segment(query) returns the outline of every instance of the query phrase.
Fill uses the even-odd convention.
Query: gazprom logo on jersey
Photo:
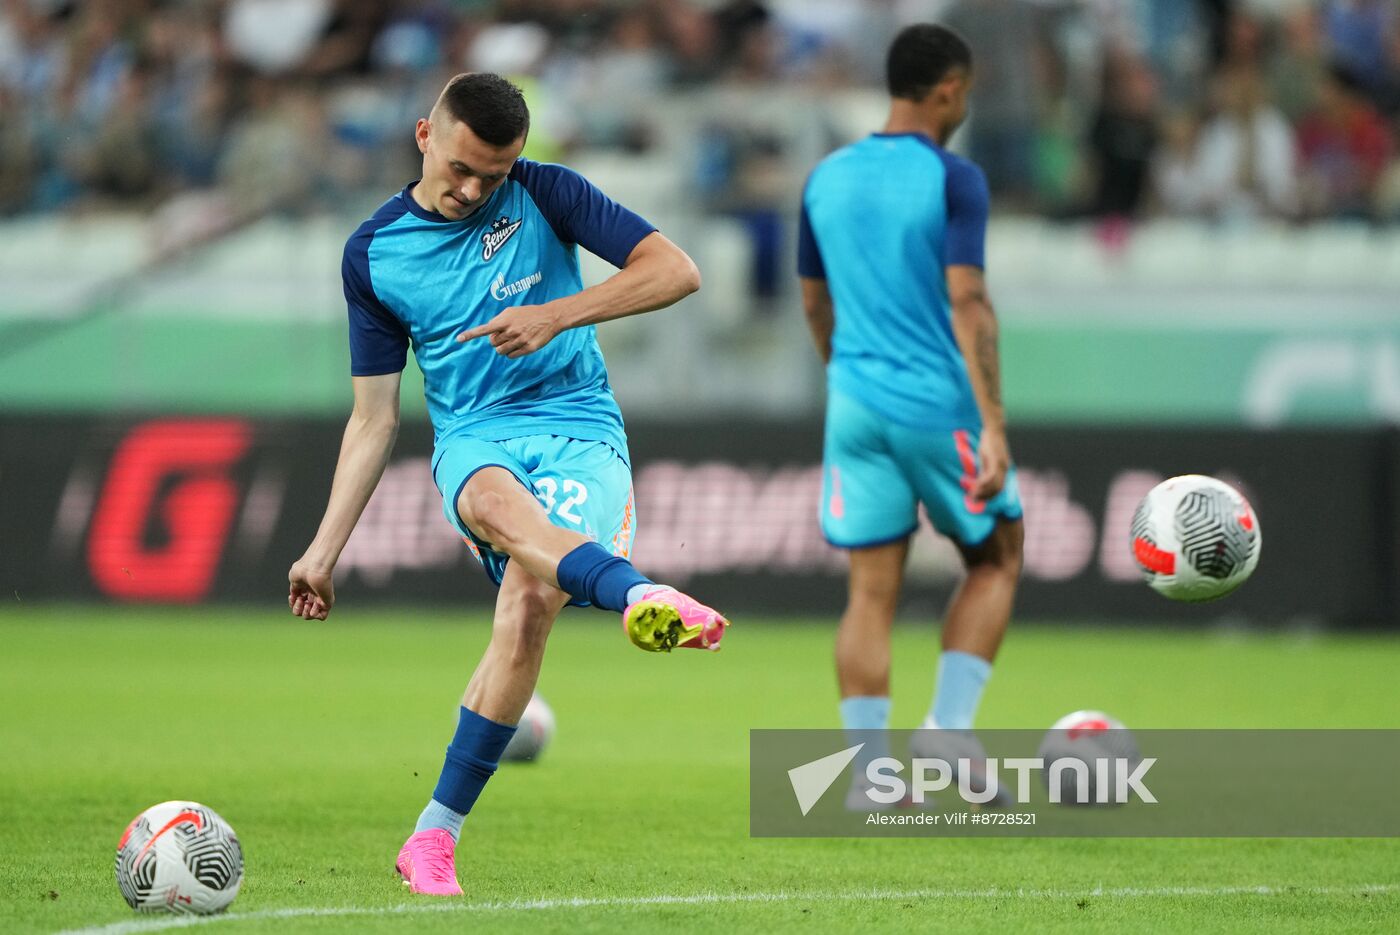
[[[483,261],[489,261],[522,225],[523,219],[512,221],[506,216],[502,216],[492,222],[490,229],[483,234],[481,238],[483,245],[482,257]]]
[[[502,301],[521,294],[542,281],[542,271],[536,271],[535,273],[506,284],[504,272],[500,273],[493,282],[491,288],[491,294],[495,299]]]

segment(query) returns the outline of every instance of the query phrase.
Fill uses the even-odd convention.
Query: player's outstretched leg
[[[498,598],[491,641],[464,694],[456,733],[447,749],[443,769],[431,800],[420,815],[415,831],[398,854],[397,868],[412,892],[433,895],[461,895],[455,871],[455,848],[465,819],[495,770],[536,685],[548,633],[568,595],[539,581],[519,567],[507,566]]]
[[[513,474],[501,467],[487,467],[474,474],[457,499],[459,516],[472,531],[538,579],[598,608],[622,613],[624,629],[634,644],[647,651],[667,652],[676,647],[717,650],[729,621],[716,611],[673,588],[656,584],[638,571],[630,561],[577,532],[553,524],[539,502]]]
[[[674,647],[703,649],[717,651],[729,621],[720,614],[683,593],[664,585],[648,585],[635,600],[629,602],[623,613],[623,626],[630,640],[641,649],[654,652],[668,652]]]

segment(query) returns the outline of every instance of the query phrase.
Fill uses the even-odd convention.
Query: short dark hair
[[[959,68],[970,71],[972,66],[971,50],[965,40],[950,28],[931,23],[922,23],[906,27],[896,37],[890,46],[887,62],[887,83],[891,97],[918,101],[926,97],[930,90],[947,76],[950,71]]]
[[[438,101],[454,119],[465,124],[483,141],[494,146],[505,146],[515,141],[528,131],[530,121],[528,108],[521,89],[510,81],[495,73],[465,73],[454,76],[444,89]]]

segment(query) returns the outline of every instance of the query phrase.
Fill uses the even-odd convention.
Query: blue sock
[[[965,652],[949,650],[940,655],[937,672],[935,694],[930,716],[940,729],[965,730],[971,729],[985,684],[991,672],[992,665],[988,660]]]
[[[434,827],[442,827],[452,833],[455,839],[460,833],[462,821],[470,811],[487,782],[496,770],[502,753],[517,727],[495,722],[461,706],[458,727],[447,749],[443,769],[429,805],[420,816],[415,832]]]
[[[889,755],[888,736],[883,732],[887,729],[891,702],[888,697],[874,696],[856,696],[840,700],[840,712],[842,725],[846,733],[846,742],[851,745],[862,743],[866,744],[855,757],[853,776],[861,783],[865,782],[866,768],[872,760]]]
[[[626,558],[613,555],[597,542],[588,542],[579,546],[562,558],[556,570],[559,588],[579,600],[584,600],[599,608],[619,612],[624,611],[628,605],[628,592],[635,587],[653,583],[638,572]]]

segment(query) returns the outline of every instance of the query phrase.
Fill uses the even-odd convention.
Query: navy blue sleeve
[[[944,159],[947,172],[945,187],[947,214],[944,242],[943,266],[964,265],[985,268],[985,239],[989,208],[989,194],[987,182],[982,170],[972,163],[955,157]]]
[[[655,226],[607,196],[578,173],[564,166],[518,159],[510,174],[510,179],[521,183],[562,242],[577,244],[619,268],[623,267],[632,251],[641,240],[656,230]]]
[[[375,231],[362,229],[350,238],[345,247],[342,264],[343,288],[348,310],[351,372],[354,377],[396,373],[405,369],[409,337],[401,321],[379,300],[372,287],[367,251]]]
[[[824,264],[811,225],[804,197],[799,217],[797,269],[800,277],[826,279]]]

